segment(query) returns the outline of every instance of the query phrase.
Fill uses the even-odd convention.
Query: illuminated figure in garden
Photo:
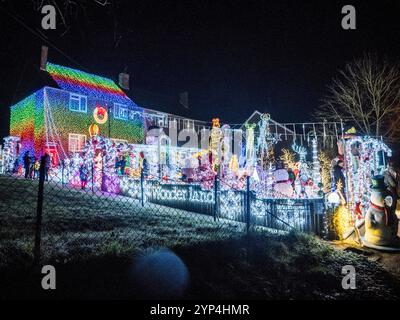
[[[266,113],[260,116],[261,119],[259,123],[259,134],[257,138],[257,146],[258,158],[260,161],[261,166],[264,171],[267,168],[269,160],[269,156],[271,152],[274,144],[278,141],[271,133],[269,127],[270,115]]]
[[[230,159],[231,147],[230,149],[231,144],[231,140],[232,136],[231,133],[230,126],[226,124],[224,124],[221,129],[222,129],[222,133],[223,137],[221,143],[221,148],[222,160],[224,164],[228,164]]]
[[[274,191],[276,192],[279,197],[292,197],[293,193],[292,183],[289,179],[289,175],[288,171],[284,168],[284,165],[282,161],[277,162],[277,168],[274,173],[275,183],[274,187]]]
[[[229,162],[229,168],[234,174],[238,174],[237,173],[239,169],[239,163],[238,158],[236,154],[233,154]]]
[[[167,175],[169,167],[170,161],[170,145],[171,141],[170,139],[165,133],[162,129],[160,129],[160,133],[158,137],[158,153],[159,173],[159,177],[162,178],[166,175]]]
[[[210,157],[211,155],[211,162],[213,170],[216,171],[220,162],[220,150],[222,135],[222,131],[220,127],[220,121],[218,118],[214,118],[213,120],[212,118],[212,127],[211,132],[210,143],[209,148],[211,152]]]
[[[254,136],[254,130],[256,125],[253,123],[247,123],[245,124],[246,130],[246,168],[250,173],[254,167],[255,163],[255,157]]]
[[[299,160],[297,164],[297,175],[295,183],[295,190],[297,194],[301,197],[305,197],[310,194],[308,185],[311,176],[310,171],[308,165],[306,161],[307,150],[305,147],[297,145],[294,142],[292,146],[293,151],[299,155]]]

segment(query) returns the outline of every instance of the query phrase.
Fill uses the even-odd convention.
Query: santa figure
[[[396,206],[393,195],[388,191],[384,181],[384,177],[380,175],[372,177],[370,205],[365,217],[365,230],[364,245],[370,247],[383,250],[400,250],[400,239],[398,236],[398,219],[395,213]]]
[[[274,178],[275,182],[274,187],[274,191],[280,194],[288,197],[292,197],[293,193],[293,190],[291,182],[289,179],[289,175],[288,170],[284,169],[283,164],[282,162],[278,162],[277,166],[277,170],[274,171]]]

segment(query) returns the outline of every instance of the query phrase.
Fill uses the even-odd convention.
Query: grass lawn
[[[24,297],[47,298],[161,298],[275,299],[396,299],[400,296],[398,279],[385,269],[376,261],[356,252],[337,249],[328,243],[315,237],[294,232],[287,234],[253,233],[247,236],[241,231],[244,227],[241,223],[226,221],[215,221],[210,217],[152,204],[142,207],[137,200],[109,195],[95,196],[88,192],[60,187],[51,183],[46,184],[43,217],[43,262],[55,264],[57,271],[57,291],[47,292],[40,289],[40,271],[31,268],[36,206],[37,183],[8,177],[0,176],[0,298]],[[166,292],[148,292],[136,282],[142,275],[131,276],[134,265],[141,257],[161,247],[169,247],[187,266],[190,281],[186,290],[180,295],[170,295]],[[342,266],[351,264],[356,268],[357,290],[342,290]]]
[[[150,247],[159,246],[171,247],[182,244],[187,245],[204,241],[222,239],[240,234],[244,227],[242,223],[221,219],[215,222],[213,217],[148,203],[142,207],[140,201],[127,197],[99,193],[94,194],[89,190],[85,191],[63,187],[59,184],[51,182],[45,184],[43,209],[42,242],[43,261],[55,263],[89,259],[109,254],[120,255],[131,255]],[[37,186],[38,182],[10,177],[0,176],[0,223],[2,227],[0,231],[0,268],[21,263],[21,257],[28,265],[32,260],[36,213]]]

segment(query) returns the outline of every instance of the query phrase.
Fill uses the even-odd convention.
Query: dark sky
[[[365,51],[372,51],[397,59],[400,54],[400,1],[394,1],[223,1],[219,0],[177,1],[123,1],[107,0],[112,4],[102,7],[93,0],[74,1],[80,5],[64,5],[70,1],[56,1],[63,13],[67,27],[63,23],[59,14],[55,31],[41,30],[41,15],[34,5],[42,1],[0,1],[0,79],[1,137],[8,133],[9,105],[16,100],[17,89],[21,81],[30,81],[29,67],[39,63],[41,45],[46,43],[9,15],[19,19],[34,32],[40,32],[52,42],[65,56],[50,45],[48,61],[76,68],[84,67],[86,71],[116,79],[119,74],[126,66],[135,86],[159,93],[173,95],[185,90],[189,91],[190,104],[195,118],[206,120],[218,115],[224,123],[241,123],[256,109],[270,112],[273,118],[281,122],[310,121],[312,112],[325,92],[325,87],[338,69],[344,66],[345,62],[359,56]],[[346,4],[355,5],[357,12],[357,30],[346,31],[341,28],[341,7]]]

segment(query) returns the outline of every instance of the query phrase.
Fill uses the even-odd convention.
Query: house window
[[[169,126],[170,128],[174,128],[177,129],[178,125],[178,121],[175,117],[174,119],[170,119],[169,122]]]
[[[129,113],[129,118],[130,120],[134,120],[138,118],[137,114],[140,112],[134,110],[130,110]]]
[[[184,119],[183,124],[184,124],[184,128],[182,128],[187,130],[190,129],[194,129],[194,121],[192,120]]]
[[[161,113],[157,113],[157,124],[159,127],[163,127],[167,128],[168,126],[168,116],[165,114]]]
[[[117,103],[114,103],[114,118],[119,119],[125,120],[129,119],[129,110],[126,106],[126,105],[121,104]]]
[[[69,141],[68,148],[70,152],[79,152],[83,151],[84,146],[86,142],[86,135],[78,134],[69,134]]]
[[[85,96],[80,95],[76,94],[70,94],[69,107],[70,110],[73,111],[86,113],[87,111],[87,97]]]
[[[111,141],[115,143],[117,145],[122,143],[123,144],[128,143],[128,140],[121,139],[117,139],[111,138]]]

